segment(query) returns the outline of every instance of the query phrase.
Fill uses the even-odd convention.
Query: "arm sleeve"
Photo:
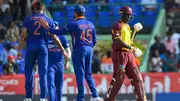
[[[118,24],[115,24],[112,30],[112,39],[122,38],[121,37],[121,32],[120,31],[122,27],[121,24],[117,23]]]
[[[55,29],[51,28],[53,27],[49,28],[49,32],[55,34],[59,36],[59,35],[63,35],[69,32],[72,32],[74,25],[73,23],[68,23],[67,25],[62,28],[58,29]]]
[[[62,44],[65,49],[69,47],[69,45],[68,41],[65,36],[61,36],[61,38],[60,39]]]

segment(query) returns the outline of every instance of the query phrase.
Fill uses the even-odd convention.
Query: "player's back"
[[[96,42],[96,33],[94,25],[89,21],[85,19],[78,19],[74,21],[75,26],[74,26],[73,30],[74,28],[73,34],[72,32],[72,36],[73,42],[72,40],[73,46],[73,48],[77,48],[78,46],[78,48],[84,46],[88,46],[93,47]]]
[[[49,62],[52,63],[56,63],[60,61],[64,62],[64,57],[62,53],[62,52],[56,44],[52,39],[50,36],[48,39],[48,44],[49,58]],[[58,37],[62,45],[65,49],[69,47],[68,41],[67,40],[64,35],[62,35],[58,36]]]
[[[34,14],[33,14],[27,17],[24,22],[24,27],[27,28],[28,35],[27,36],[27,44],[34,44],[38,45],[43,44],[47,44],[48,31],[43,28],[40,24],[38,20],[39,19],[43,19],[47,21],[50,25],[51,26],[53,25],[53,21],[52,23],[51,19],[47,18],[45,14],[40,13],[36,13]]]

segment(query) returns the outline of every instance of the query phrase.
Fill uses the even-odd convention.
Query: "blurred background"
[[[134,45],[138,47],[143,51],[143,55],[139,58],[135,58],[136,63],[142,73],[145,85],[145,89],[147,94],[147,98],[151,101],[180,101],[180,49],[180,0],[43,0],[46,6],[46,14],[54,20],[59,22],[59,26],[62,27],[72,20],[73,22],[73,7],[77,4],[81,4],[85,6],[86,10],[86,18],[91,21],[96,26],[98,42],[94,49],[94,52],[92,64],[92,70],[95,80],[98,92],[103,99],[108,89],[108,86],[111,80],[113,68],[111,57],[111,31],[113,24],[120,19],[119,11],[122,6],[127,5],[131,7],[134,14],[134,18],[129,23],[132,28],[134,24],[140,22],[144,28],[136,35],[136,39]],[[23,57],[21,60],[17,60],[17,47],[24,18],[32,12],[31,5],[34,0],[0,0],[0,101],[13,101],[13,99],[18,99],[15,101],[22,101],[25,93],[24,86],[24,59],[26,51],[26,44],[21,52]],[[73,72],[73,67],[71,63],[70,69],[65,71],[64,85],[63,90],[63,101],[72,101],[76,97],[77,89],[75,78]],[[135,97],[133,94],[133,89],[127,77],[117,97],[117,101],[135,101]],[[34,84],[34,92],[35,96],[34,101],[38,101],[39,89],[39,81],[37,69],[38,69],[37,64],[34,70],[36,74]],[[89,88],[85,84],[86,101],[89,101],[90,95]],[[66,35],[70,43],[71,38],[70,35]]]

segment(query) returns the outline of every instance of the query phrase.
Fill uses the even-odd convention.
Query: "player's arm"
[[[68,47],[64,50],[66,50],[68,58],[65,59],[65,69],[68,69],[70,64],[69,61],[71,58],[71,51],[69,47]]]
[[[71,52],[70,47],[69,47],[65,49],[67,53],[68,57],[68,62],[71,58]]]
[[[64,47],[68,55],[67,54],[68,58],[65,59],[65,66],[64,64],[65,69],[68,69],[70,64],[69,61],[71,58],[71,52],[70,47],[68,41],[65,36],[62,36],[61,39],[62,44],[63,42],[63,47]]]
[[[68,55],[68,62],[71,58],[71,52],[69,44],[67,38],[64,36],[61,37],[61,42],[63,43],[63,47],[64,47]]]
[[[39,21],[43,27],[51,33],[55,34],[59,36],[59,35],[63,35],[69,32],[71,32],[70,29],[74,27],[70,27],[72,26],[72,23],[68,23],[67,25],[62,28],[58,29],[53,29],[55,28],[50,27],[48,23],[45,23],[47,22],[42,19],[39,19]]]
[[[122,47],[130,49],[133,48],[131,46],[122,41],[121,36],[121,32],[120,31],[122,27],[120,24],[117,24],[113,27],[112,32],[112,36],[113,42],[120,44],[121,46]]]
[[[93,44],[93,48],[97,42],[96,35],[96,29],[94,27],[92,34],[93,34],[93,39],[92,37],[93,41],[92,39]]]
[[[27,28],[22,28],[21,36],[19,42],[18,48],[18,52],[17,56],[18,54],[18,59],[20,59],[20,54],[21,56],[20,51],[22,48],[22,47],[27,35]]]
[[[56,44],[62,52],[65,57],[69,57],[68,56],[66,52],[59,39],[55,34],[50,34],[51,37]]]

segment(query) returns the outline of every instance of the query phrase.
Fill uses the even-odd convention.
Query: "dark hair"
[[[76,12],[78,17],[83,16],[84,16],[85,13],[81,12]]]
[[[6,43],[4,46],[4,48],[8,51],[12,48],[10,44],[11,43]]]
[[[160,39],[160,37],[161,36],[157,35],[153,38],[156,40]]]

